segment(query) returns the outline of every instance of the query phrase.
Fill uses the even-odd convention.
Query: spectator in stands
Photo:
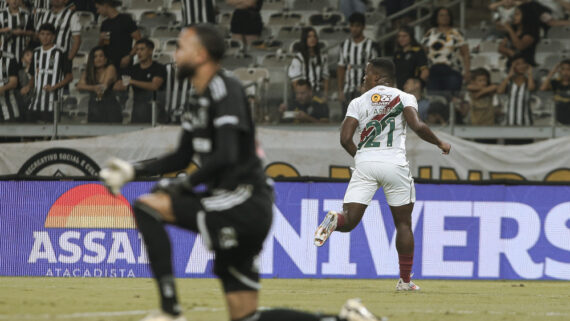
[[[16,61],[20,61],[23,50],[28,46],[29,37],[36,35],[33,26],[33,18],[28,12],[20,7],[20,0],[5,0],[8,6],[0,11],[0,31],[1,35],[0,40],[2,44],[1,50],[5,53],[9,53],[13,55]]]
[[[244,45],[248,46],[249,45],[260,37],[263,29],[263,24],[260,12],[263,4],[263,0],[225,0],[228,4],[237,8],[233,13],[230,25],[230,30],[232,34],[232,38],[242,41]]]
[[[433,27],[429,30],[421,41],[427,53],[428,60],[430,67],[427,87],[428,91],[460,91],[462,84],[462,78],[467,82],[470,78],[470,63],[469,48],[462,35],[459,30],[453,27],[453,18],[448,8],[440,7],[434,11],[431,19],[431,23]]]
[[[111,61],[115,66],[117,70],[128,67],[132,63],[132,58],[135,54],[132,44],[134,39],[136,42],[142,38],[141,34],[131,16],[127,14],[119,13],[116,8],[122,4],[117,0],[95,0],[95,5],[99,14],[106,18],[101,24],[100,31],[99,45],[113,48],[109,52],[109,57]]]
[[[279,108],[281,115],[281,122],[288,122],[321,123],[325,123],[329,122],[329,106],[321,98],[314,96],[309,82],[304,79],[300,79],[297,83],[294,89],[295,91],[295,99],[292,105],[288,106],[281,104]]]
[[[94,0],[70,0],[70,7],[75,11],[85,11],[90,12],[94,14],[98,14],[95,5]]]
[[[135,47],[137,57],[139,62],[123,72],[122,78],[117,81],[114,86],[114,90],[121,91],[126,91],[129,85],[133,87],[133,108],[132,112],[131,123],[150,123],[152,120],[152,105],[154,101],[157,105],[157,115],[159,118],[158,112],[162,112],[162,103],[157,97],[157,91],[163,90],[166,76],[166,71],[164,65],[153,61],[152,57],[154,49],[154,43],[147,38],[142,38],[136,42]]]
[[[313,93],[325,101],[327,101],[329,84],[329,72],[326,54],[321,54],[318,37],[314,28],[307,27],[302,29],[301,38],[298,50],[288,69],[288,75],[293,83],[293,87],[299,80],[304,79],[308,81],[313,89]]]
[[[33,53],[33,49],[29,48],[24,49],[20,63],[20,67],[18,71],[18,94],[17,96],[20,109],[22,111],[26,110],[30,104],[32,99],[32,92],[28,86],[33,77],[30,73],[30,69],[32,61]]]
[[[480,125],[491,126],[495,124],[495,117],[498,112],[496,108],[498,105],[498,99],[495,94],[497,91],[497,85],[491,84],[490,72],[483,68],[479,68],[471,71],[471,80],[467,86],[466,102],[469,104],[470,121],[471,125]]]
[[[67,56],[69,60],[73,59],[79,50],[81,42],[81,26],[77,15],[72,9],[67,6],[68,0],[51,0],[51,8],[40,16],[36,26],[40,26],[46,23],[54,25],[56,32],[55,45],[59,47]]]
[[[216,14],[215,9],[215,4],[214,0],[181,0],[181,5],[182,21],[184,26],[200,23],[210,23],[214,24],[216,22],[215,19]]]
[[[184,112],[185,106],[188,102],[188,95],[191,88],[190,82],[188,78],[180,79],[178,76],[178,71],[175,61],[166,65],[165,94],[165,109],[166,113],[169,117],[168,122],[179,123],[181,122],[181,118]]]
[[[400,28],[397,35],[396,48],[393,60],[396,67],[396,73],[397,87],[402,89],[406,81],[411,78],[418,78],[422,81],[427,82],[429,75],[428,61],[424,50],[414,37],[414,30],[410,27],[406,26]]]
[[[372,40],[365,37],[363,33],[365,26],[365,16],[360,13],[354,13],[349,17],[350,31],[351,36],[342,43],[340,47],[340,55],[337,70],[338,92],[338,98],[343,107],[342,119],[347,112],[346,111],[351,100],[361,95],[360,90],[367,62],[378,56],[376,44]]]
[[[442,102],[438,101],[431,102],[427,112],[427,123],[431,125],[447,126],[449,121],[449,106]]]
[[[348,20],[350,16],[354,13],[359,13],[363,14],[367,12],[366,8],[367,4],[365,0],[340,0],[339,6],[339,10],[344,14],[345,20]]]
[[[504,38],[499,47],[499,52],[503,55],[507,57],[507,68],[510,68],[512,62],[514,57],[522,56],[529,63],[534,66],[536,65],[535,60],[535,53],[537,44],[539,40],[539,23],[538,16],[531,11],[531,7],[524,4],[516,7],[512,24],[503,24],[498,26],[498,30],[503,30],[507,33],[507,37]]]
[[[524,1],[510,0],[499,0],[489,4],[489,10],[493,12],[493,20],[502,25],[506,24],[510,24],[513,22],[516,6],[520,5]]]
[[[525,59],[525,55],[519,54],[512,58],[512,62],[508,76],[503,81],[497,89],[497,93],[502,94],[506,93],[509,96],[506,114],[506,125],[523,126],[533,125],[533,121],[530,106],[530,92],[535,91],[535,83],[533,78],[532,67]]]
[[[566,125],[570,125],[570,60],[563,60],[550,71],[540,88],[541,91],[548,91],[552,90],[554,93],[554,97],[556,113],[556,120],[561,123]],[[552,79],[557,72],[558,74],[558,79]]]
[[[423,93],[424,93],[424,83],[421,79],[417,78],[410,78],[406,80],[406,81],[403,87],[403,91],[410,94],[414,95],[417,101],[418,105],[418,113],[420,117],[423,121],[427,121],[429,107],[430,105],[430,101],[424,97]]]
[[[90,51],[86,68],[77,84],[77,90],[88,92],[90,96],[88,104],[88,114],[87,121],[90,123],[122,123],[122,109],[111,89],[117,79],[117,72],[115,66],[111,64],[106,51],[103,47],[97,46]]]
[[[4,56],[2,52],[0,52],[0,74],[2,81],[0,84],[0,122],[13,122],[21,119],[21,114],[15,93],[18,86],[18,67],[17,60],[10,55]]]
[[[34,77],[27,86],[26,92],[33,91],[33,98],[27,112],[26,119],[28,121],[52,122],[54,119],[54,110],[59,107],[62,101],[63,88],[69,84],[73,79],[71,62],[66,54],[55,43],[57,33],[54,25],[50,23],[44,23],[39,28],[39,39],[42,46],[34,49],[30,72]]]

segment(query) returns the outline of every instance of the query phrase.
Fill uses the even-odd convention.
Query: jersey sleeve
[[[327,79],[330,78],[329,69],[328,58],[326,54],[325,54],[321,56],[322,60],[321,59],[322,66],[322,75],[323,79]]]
[[[75,36],[81,34],[81,26],[79,22],[79,18],[77,14],[78,13],[72,13],[70,24],[71,34]]]
[[[346,66],[347,64],[346,57],[344,55],[344,51],[345,43],[343,42],[340,47],[339,56],[338,66]]]
[[[357,99],[353,99],[350,103],[347,109],[346,117],[350,117],[354,118],[358,120],[360,119],[359,114],[359,100]]]
[[[250,131],[251,123],[247,109],[249,106],[244,92],[239,81],[230,78],[225,80],[220,76],[215,76],[212,80],[209,86],[213,101],[214,109],[213,124],[216,129],[227,126],[244,131]]]
[[[400,95],[401,103],[402,103],[404,108],[407,107],[411,107],[417,110],[418,112],[418,104],[416,99],[415,96],[414,96],[410,94],[402,94]]]
[[[298,80],[303,78],[303,70],[302,72],[303,65],[299,57],[295,57],[292,61],[288,69],[288,76],[292,81]]]

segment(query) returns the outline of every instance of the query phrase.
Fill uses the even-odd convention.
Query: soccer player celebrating
[[[193,88],[189,105],[182,116],[182,133],[179,145],[175,152],[152,161],[133,165],[123,160],[112,159],[99,175],[112,193],[117,194],[125,183],[137,176],[153,175],[181,170],[187,167],[194,155],[198,157],[202,166],[188,177],[160,181],[151,193],[138,198],[133,206],[136,223],[146,245],[151,269],[158,284],[162,313],[146,317],[144,321],[184,321],[178,302],[172,268],[171,246],[164,224],[175,225],[201,234],[206,245],[215,252],[214,273],[221,279],[231,321],[371,321],[378,320],[357,300],[348,300],[338,316],[324,316],[284,309],[257,311],[259,284],[258,262],[257,258],[271,225],[273,191],[270,183],[264,174],[260,159],[256,156],[255,130],[245,93],[239,81],[225,75],[219,68],[225,49],[223,38],[214,26],[198,24],[184,29],[178,39],[179,48],[175,56],[180,79],[189,78]],[[194,187],[200,184],[206,185],[206,192],[194,193]]]
[[[367,64],[362,89],[364,93],[359,97],[351,101],[341,128],[340,140],[343,147],[355,160],[355,169],[345,194],[342,213],[329,212],[315,233],[315,244],[321,247],[333,231],[349,232],[357,226],[379,186],[383,187],[387,202],[390,207],[396,228],[396,246],[399,256],[400,278],[396,286],[397,291],[416,291],[421,289],[409,279],[413,263],[414,241],[411,225],[411,216],[415,200],[415,190],[413,180],[406,157],[405,141],[407,125],[416,132],[420,138],[439,147],[444,154],[448,154],[451,147],[448,143],[441,141],[418,116],[418,107],[416,98],[395,88],[395,67],[392,61],[384,58],[374,58]],[[360,134],[360,141],[357,146],[352,139],[358,127]]]

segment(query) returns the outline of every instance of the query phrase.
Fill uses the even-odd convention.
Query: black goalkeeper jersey
[[[146,163],[141,167],[137,167],[137,174],[156,174],[179,170],[187,167],[191,160],[193,155],[197,155],[200,163],[200,169],[191,175],[190,179],[193,185],[204,183],[211,189],[233,189],[240,184],[250,184],[254,185],[265,184],[266,179],[261,162],[256,153],[255,134],[255,128],[245,93],[240,82],[236,79],[228,76],[220,71],[213,77],[204,93],[200,95],[191,90],[189,101],[181,118],[183,132],[177,151],[160,159]],[[230,128],[237,137],[237,162],[214,170],[206,165],[219,162],[215,158],[219,154],[215,150],[229,148],[225,139],[220,139],[219,131]]]

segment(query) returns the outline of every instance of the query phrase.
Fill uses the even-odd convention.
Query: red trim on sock
[[[410,276],[413,264],[413,254],[409,255],[399,255],[400,279],[401,277],[405,283],[409,283],[410,281]]]
[[[343,227],[345,223],[345,216],[343,214],[339,213],[337,216],[337,230],[339,227]]]

